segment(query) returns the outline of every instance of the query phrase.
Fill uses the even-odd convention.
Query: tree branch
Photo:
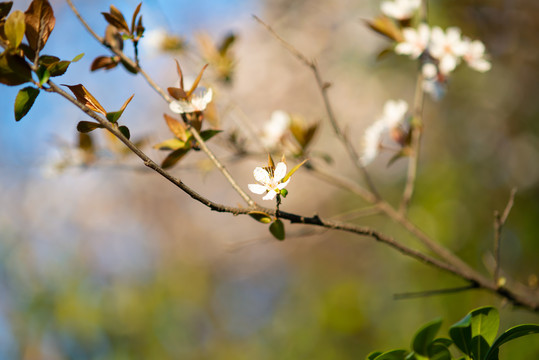
[[[498,211],[495,211],[494,216],[494,244],[495,260],[494,281],[497,285],[501,285],[499,275],[501,265],[500,256],[501,235],[502,229],[506,222],[510,212],[513,206],[517,188],[512,188],[509,199],[507,204],[501,216]]]

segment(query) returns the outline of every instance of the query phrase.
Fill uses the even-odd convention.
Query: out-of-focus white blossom
[[[279,162],[274,169],[269,169],[260,167],[256,167],[253,172],[254,178],[261,184],[247,184],[250,191],[256,194],[261,194],[268,193],[261,199],[266,200],[273,200],[277,194],[289,184],[291,178],[288,178],[285,182],[281,182],[287,174],[287,165],[283,162]]]
[[[402,30],[404,41],[397,44],[395,48],[395,53],[403,55],[408,55],[412,58],[417,58],[426,50],[429,43],[430,29],[427,24],[421,23],[417,29],[413,28],[406,28]]]
[[[173,51],[182,50],[185,45],[185,40],[179,36],[172,34],[168,32],[163,28],[158,28],[145,31],[143,36],[139,44],[142,51],[146,54],[152,56],[160,53],[164,51]]]
[[[485,46],[480,40],[476,40],[472,41],[469,39],[465,39],[464,42],[466,46],[466,49],[463,55],[463,58],[470,67],[478,71],[483,72],[489,71],[491,68],[491,64],[485,57]]]
[[[261,140],[265,148],[272,149],[277,148],[281,140],[290,126],[291,118],[289,114],[281,110],[277,110],[272,113],[270,120],[264,125],[263,130],[261,136]]]
[[[207,106],[212,100],[213,93],[211,88],[197,87],[189,97],[188,99],[183,99],[172,101],[169,105],[169,107],[172,112],[180,114],[185,113],[190,113],[205,110]]]
[[[408,109],[409,107],[407,102],[403,100],[389,100],[384,104],[383,115],[370,126],[366,130],[362,140],[361,163],[365,166],[374,160],[382,147],[382,143],[387,134],[390,134],[389,138],[399,142],[399,141],[392,136],[398,133],[402,135],[409,130],[406,122]]]
[[[429,54],[435,59],[439,60],[439,69],[442,74],[446,75],[453,71],[459,63],[461,58],[465,53],[467,49],[467,44],[462,40],[461,31],[458,27],[453,27],[447,28],[445,32],[439,27],[434,27],[431,31],[429,50]]]
[[[421,0],[396,0],[392,1],[383,1],[381,4],[381,11],[387,16],[399,20],[404,20],[412,18],[415,12],[419,7],[421,3]]]

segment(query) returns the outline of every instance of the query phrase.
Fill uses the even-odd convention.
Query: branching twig
[[[513,188],[511,191],[509,199],[507,204],[502,214],[497,211],[494,212],[494,244],[495,260],[494,281],[497,285],[501,285],[499,280],[500,265],[501,267],[500,258],[500,249],[501,235],[502,229],[506,222],[513,205],[515,196],[517,189]]]
[[[399,300],[424,297],[449,294],[454,293],[466,291],[479,288],[478,284],[472,284],[458,287],[441,289],[424,291],[418,292],[411,292],[394,294],[394,299]]]
[[[323,81],[316,61],[310,60],[293,46],[277,34],[273,28],[267,24],[257,16],[253,15],[256,21],[266,28],[267,31],[273,36],[295,57],[302,63],[313,71],[314,76],[323,99],[325,108],[330,122],[335,133],[344,146],[355,167],[360,171],[368,188],[377,199],[381,198],[373,182],[365,168],[361,162],[358,154],[354,147],[347,137],[338,123],[329,99],[328,92],[330,85],[328,82]]]
[[[170,103],[172,99],[164,90],[157,85],[145,71],[141,68],[139,64],[128,57],[120,50],[109,46],[106,42],[104,38],[98,36],[84,20],[74,5],[71,0],[66,0],[72,10],[87,30],[102,44],[110,49],[115,54],[121,58],[125,62],[138,71],[146,80],[150,86],[162,96],[164,100]],[[190,130],[200,146],[200,147],[220,171],[235,190],[251,207],[255,205],[254,201],[249,196],[246,192],[244,192],[224,166],[207,146],[197,130],[192,127]]]

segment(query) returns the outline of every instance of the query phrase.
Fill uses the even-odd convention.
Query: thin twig
[[[500,255],[501,235],[502,229],[506,222],[510,212],[513,206],[517,188],[512,188],[509,199],[507,204],[502,214],[495,210],[494,217],[494,244],[495,260],[494,281],[497,285],[501,285],[499,276],[501,264],[500,259]]]
[[[418,168],[421,138],[423,130],[423,119],[424,93],[423,85],[424,77],[422,73],[422,66],[419,66],[416,82],[414,97],[414,101],[412,113],[413,118],[411,126],[411,139],[410,148],[411,152],[409,155],[408,165],[406,181],[399,209],[402,214],[406,214],[414,192]],[[428,0],[422,0],[419,17],[421,22],[426,22],[428,11]],[[422,62],[422,58],[420,57],[419,61]]]
[[[394,294],[394,299],[397,300],[426,297],[456,293],[470,290],[479,288],[477,284],[472,284],[458,287],[441,289],[424,291],[418,292],[411,292]]]
[[[269,25],[255,15],[253,15],[254,19],[258,22],[273,36],[295,57],[306,66],[312,70],[318,87],[321,93],[326,111],[330,122],[334,131],[338,138],[343,144],[354,165],[362,175],[367,186],[372,193],[377,199],[381,199],[376,187],[362,163],[358,154],[354,147],[338,123],[328,96],[328,91],[330,84],[322,79],[317,63],[310,60],[292,45],[285,40]]]

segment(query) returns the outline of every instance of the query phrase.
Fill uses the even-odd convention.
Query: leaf
[[[31,108],[33,104],[39,93],[38,89],[31,87],[25,87],[19,91],[16,97],[15,102],[14,110],[15,114],[15,120],[18,121],[24,117],[28,112]]]
[[[134,34],[136,33],[136,20],[137,16],[140,11],[142,3],[143,2],[139,3],[134,12],[132,17],[131,26],[131,33]]]
[[[436,319],[426,324],[417,331],[413,339],[412,344],[412,348],[414,352],[420,355],[424,356],[428,356],[428,348],[435,338],[436,334],[439,330],[442,323],[442,319]]]
[[[105,31],[105,38],[104,36],[105,41],[112,49],[121,50],[123,49],[123,39],[117,27],[112,25],[108,25]]]
[[[200,135],[204,141],[207,141],[213,137],[221,132],[222,132],[222,130],[210,129],[199,132],[201,133],[200,134]]]
[[[507,342],[523,336],[539,333],[539,325],[535,324],[521,324],[523,325],[518,325],[507,330],[496,339],[485,356],[485,360],[498,360],[498,355],[499,347]]]
[[[218,50],[221,56],[224,56],[227,52],[232,44],[236,41],[236,35],[232,33],[230,34],[229,34],[225,37],[220,45],[219,44]]]
[[[277,239],[281,241],[285,240],[285,230],[283,222],[279,219],[277,219],[269,226],[269,230],[272,235]]]
[[[495,340],[498,331],[499,323],[499,314],[496,308],[488,306],[476,309],[470,312],[471,318],[471,327],[472,331],[471,348],[472,353],[475,359],[479,360],[483,360],[489,348]]]
[[[448,348],[453,342],[451,340],[447,339],[440,338],[435,340],[428,346],[427,353],[429,360],[451,360],[451,354]]]
[[[171,116],[167,114],[164,114],[164,118],[168,127],[173,134],[175,136],[179,139],[184,142],[186,142],[188,138],[186,127],[185,125],[176,119]]]
[[[47,67],[47,69],[49,72],[51,77],[54,77],[63,75],[67,70],[71,62],[69,61],[63,60],[52,64]]]
[[[289,171],[287,175],[283,178],[281,182],[286,182],[300,167],[308,161],[308,159],[306,159],[304,160]]]
[[[110,5],[110,13],[103,12],[101,13],[109,24],[117,28],[122,31],[127,32],[125,33],[130,33],[130,30],[125,19],[123,15],[117,8],[112,5]]]
[[[113,68],[117,66],[119,62],[116,58],[117,57],[103,56],[99,56],[94,59],[94,60],[91,65],[90,71],[95,71],[99,69],[103,69],[108,70]]]
[[[162,168],[165,169],[172,167],[174,165],[188,153],[190,149],[192,148],[189,147],[185,148],[181,148],[174,151],[169,154],[164,160],[161,165]]]
[[[60,61],[60,58],[50,55],[41,55],[38,60],[38,64],[46,67]]]
[[[208,66],[208,64],[205,64],[199,73],[197,77],[193,83],[191,88],[187,93],[187,94],[188,99],[198,86],[199,83],[202,78],[203,74],[205,70]]]
[[[187,97],[187,95],[184,90],[179,88],[173,87],[168,87],[167,90],[170,96],[174,98],[176,100],[186,99]]]
[[[81,53],[77,55],[70,61],[73,62],[77,62],[81,59],[82,59],[85,54],[86,53]]]
[[[25,13],[26,29],[25,33],[30,47],[35,51],[40,51],[45,45],[55,25],[55,19],[52,7],[47,0],[33,0],[29,7]]]
[[[104,126],[99,123],[92,122],[88,121],[80,121],[77,125],[77,130],[82,133],[87,133],[92,131],[98,128],[104,128]]]
[[[382,352],[378,351],[374,351],[370,353],[366,356],[366,360],[372,360],[376,358],[377,356],[382,354]]]
[[[12,86],[15,85],[19,85],[28,82],[32,80],[31,71],[30,67],[25,60],[21,56],[9,54],[6,50],[0,56],[0,83]]]
[[[262,222],[260,223],[268,224],[272,221],[271,217],[267,214],[263,212],[259,211],[252,211],[247,214],[257,221]]]
[[[177,150],[177,149],[185,147],[186,143],[176,138],[174,138],[162,142],[153,146],[153,148],[161,150]]]
[[[0,5],[0,21],[2,21],[9,13],[12,7],[13,3],[13,2],[9,1],[11,2],[1,2]]]
[[[129,141],[130,137],[130,132],[127,126],[123,125],[121,127],[120,125],[118,129]]]
[[[106,114],[106,118],[112,123],[116,123],[123,113],[126,107],[132,99],[134,97],[134,93],[122,106],[121,109],[115,112],[109,112]]]
[[[37,75],[39,80],[39,84],[42,85],[48,81],[50,77],[50,73],[45,66],[41,66],[37,69],[36,74]]]
[[[127,71],[133,74],[138,74],[138,69],[135,67],[134,67],[129,63],[121,59],[120,58],[120,62],[124,67]]]
[[[469,356],[471,355],[471,339],[472,335],[471,326],[471,315],[467,314],[464,318],[450,327],[449,332],[450,337],[453,341],[456,346],[464,353]]]
[[[76,97],[78,101],[82,103],[92,110],[100,113],[106,116],[107,112],[102,106],[88,91],[82,84],[73,85],[69,85],[63,84],[63,85],[68,87]]]
[[[25,30],[25,16],[23,12],[19,10],[17,10],[10,14],[6,21],[4,25],[4,32],[9,42],[10,48],[14,49],[18,48],[24,36]]]
[[[401,31],[391,19],[385,16],[377,16],[373,21],[365,20],[365,22],[371,29],[380,34],[392,40],[399,42],[403,41],[403,36]]]
[[[391,350],[383,353],[374,358],[374,360],[405,360],[407,352],[407,351],[402,349],[398,349],[396,350]]]

